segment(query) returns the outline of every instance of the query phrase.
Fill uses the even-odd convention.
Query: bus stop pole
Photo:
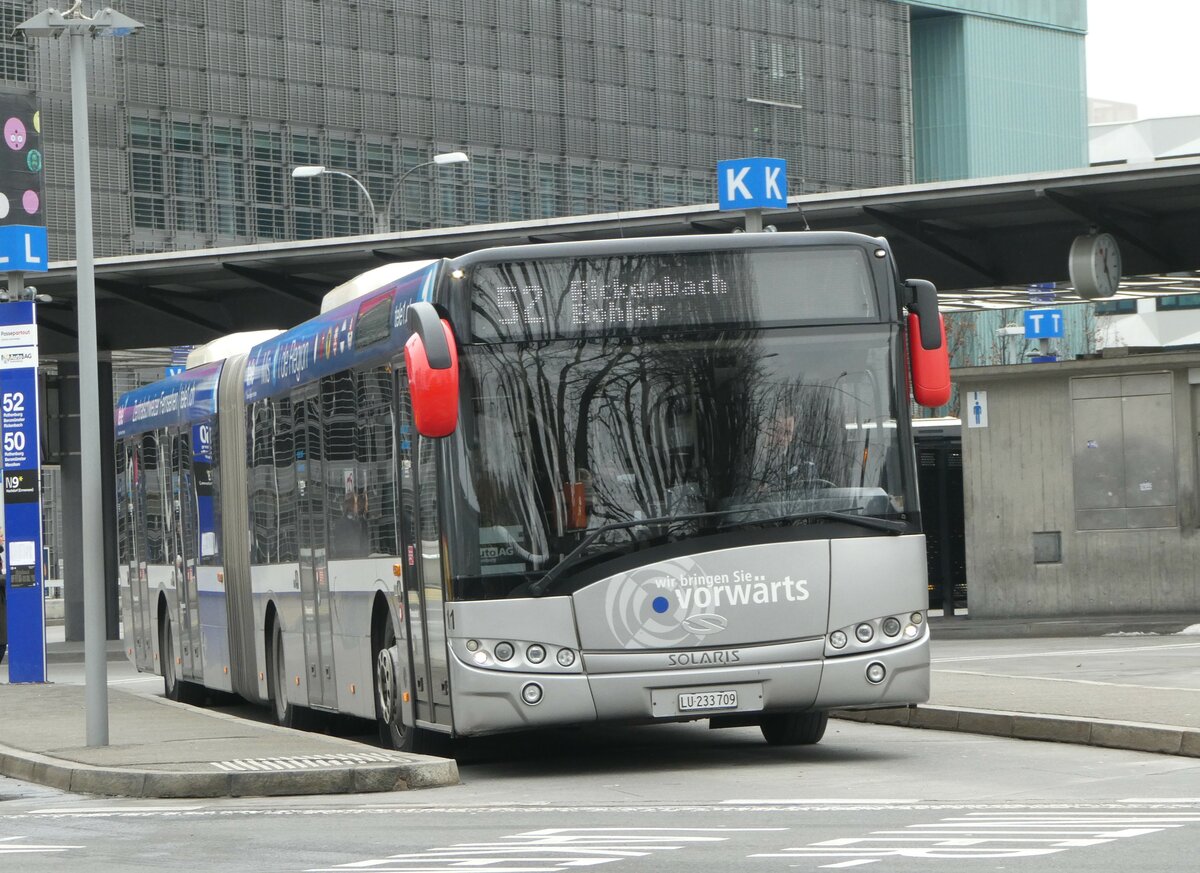
[[[97,333],[96,320],[90,158],[84,32],[74,28],[69,32],[72,111],[79,349],[80,403],[80,447],[82,522],[82,562],[84,590],[84,631],[86,734],[88,747],[109,745],[106,647],[107,641],[105,598],[106,566],[103,549],[103,508],[101,475]]]

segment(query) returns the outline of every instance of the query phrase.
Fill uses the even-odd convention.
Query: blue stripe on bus
[[[195,368],[124,394],[120,399],[114,412],[116,436],[122,438],[156,428],[187,425],[213,418],[216,413],[216,387],[223,363],[219,361]]]

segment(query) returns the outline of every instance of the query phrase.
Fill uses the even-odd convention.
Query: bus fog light
[[[890,637],[897,636],[901,630],[901,625],[899,620],[894,617],[887,617],[882,623],[882,629],[884,634]]]
[[[831,633],[829,637],[830,644],[833,648],[840,649],[846,646],[848,639],[845,633],[839,630]]]
[[[874,633],[873,627],[870,624],[864,623],[858,625],[855,629],[855,635],[858,640],[863,643],[867,643],[872,640]]]
[[[483,666],[487,665],[490,659],[485,651],[477,651],[472,658],[477,665]]]
[[[923,620],[923,615],[919,612],[913,612],[910,617],[910,620],[916,625],[920,625]]]
[[[546,652],[544,647],[537,644],[529,646],[526,651],[526,656],[530,663],[539,664],[546,658]]]
[[[910,624],[905,627],[904,634],[905,638],[915,638],[919,632],[917,627]]]
[[[557,654],[557,661],[563,668],[573,666],[576,656],[572,649],[560,649]]]
[[[508,642],[498,642],[494,649],[494,653],[497,660],[503,662],[509,661],[513,657],[515,650],[513,645]]]
[[[877,662],[873,662],[866,668],[866,680],[872,684],[878,684],[884,681],[886,674],[886,669],[882,663]]]
[[[541,686],[536,683],[528,683],[522,689],[521,695],[524,703],[531,706],[539,704],[543,697],[543,690]]]

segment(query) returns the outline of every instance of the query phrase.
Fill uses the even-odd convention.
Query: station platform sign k
[[[784,209],[787,205],[786,160],[753,156],[752,158],[720,161],[717,165],[719,210],[768,209]]]

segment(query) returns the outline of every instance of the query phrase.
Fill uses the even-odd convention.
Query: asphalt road
[[[581,730],[496,738],[474,745],[462,765],[463,785],[427,791],[365,796],[161,802],[88,799],[0,778],[0,870],[41,871],[305,871],[310,870],[529,873],[597,865],[611,871],[812,870],[862,866],[882,870],[1148,871],[1190,870],[1200,841],[1200,760],[1194,759],[834,721],[821,746],[786,750],[767,747],[755,729],[709,730],[699,724]]]

